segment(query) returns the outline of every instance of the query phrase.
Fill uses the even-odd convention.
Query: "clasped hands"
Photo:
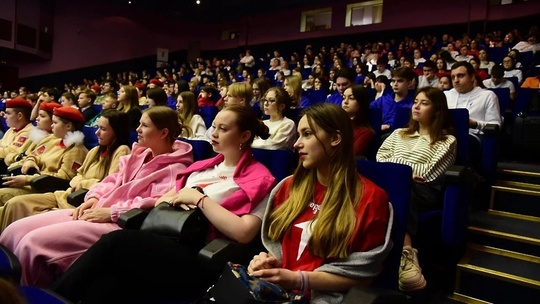
[[[104,223],[111,222],[111,213],[110,208],[93,208],[98,201],[96,198],[91,198],[85,202],[78,207],[74,209],[71,215],[73,220],[81,220],[91,222],[100,223]]]
[[[282,268],[280,262],[276,258],[269,254],[264,252],[262,252],[257,255],[255,255],[249,264],[248,269],[249,275],[260,278],[272,283],[277,284],[288,290],[297,289],[301,286],[300,278],[297,272]]]
[[[181,208],[185,210],[189,210],[197,208],[197,204],[205,195],[195,189],[191,188],[184,188],[179,191],[176,194],[168,203],[172,206],[176,206]]]

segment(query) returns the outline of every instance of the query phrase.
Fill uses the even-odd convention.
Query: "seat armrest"
[[[498,124],[494,124],[488,123],[486,125],[483,130],[482,130],[485,135],[496,135],[500,134],[500,127]]]
[[[381,304],[404,303],[407,301],[407,296],[400,292],[389,289],[367,286],[354,286],[347,292],[343,300],[343,304]]]
[[[10,168],[8,168],[7,173],[9,175],[22,175],[22,165],[18,165]],[[38,173],[37,169],[33,168],[30,168],[26,174],[28,175],[32,175]]]
[[[239,264],[246,265],[250,262],[253,257],[257,253],[252,246],[225,239],[214,239],[198,252],[198,257],[199,261],[207,265],[212,269],[221,270],[228,261]]]
[[[84,201],[86,194],[88,191],[88,189],[79,189],[69,194],[67,198],[67,202],[71,205],[75,207],[77,207],[81,205]]]
[[[446,170],[445,175],[445,182],[450,183],[459,183],[463,182],[463,177],[466,170],[465,166],[456,165],[452,165]]]
[[[41,175],[31,180],[30,184],[33,190],[37,192],[43,193],[52,192],[59,190],[67,190],[70,186],[70,181],[65,179],[60,178],[48,175]]]
[[[140,229],[141,226],[149,211],[138,208],[134,208],[122,214],[118,219],[117,225],[118,224],[122,229],[136,230]]]
[[[0,277],[13,280],[17,285],[20,281],[22,272],[22,268],[19,260],[16,255],[7,248],[0,243]]]

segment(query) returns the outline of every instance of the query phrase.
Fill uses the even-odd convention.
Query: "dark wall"
[[[189,45],[198,45],[202,54],[229,52],[232,58],[237,58],[238,49],[248,47],[262,51],[278,47],[296,50],[307,43],[331,45],[344,40],[353,40],[368,41],[385,37],[403,37],[404,33],[414,37],[420,37],[424,32],[435,33],[448,29],[459,35],[467,30],[473,33],[489,28],[491,24],[500,24],[500,20],[516,19],[540,13],[540,1],[530,1],[523,3],[501,6],[489,6],[487,1],[465,0],[443,1],[403,0],[384,0],[383,23],[357,27],[345,27],[346,4],[357,1],[330,1],[332,9],[332,28],[328,30],[300,33],[300,15],[303,10],[320,8],[328,6],[323,4],[276,13],[262,14],[249,17],[239,17],[233,21],[220,23],[203,23],[195,24],[178,20],[167,19],[160,16],[127,11],[123,8],[110,6],[105,11],[102,7],[86,6],[83,11],[75,1],[65,0],[56,0],[54,42],[52,59],[44,62],[33,62],[23,61],[14,63],[20,70],[20,77],[27,78],[52,74],[57,75],[63,71],[79,71],[78,79],[83,78],[81,74],[86,67],[91,69],[112,63],[130,61],[155,56],[157,47],[169,49],[171,52],[186,51]],[[221,41],[222,30],[238,30],[240,39]],[[517,24],[524,26],[521,18]]]

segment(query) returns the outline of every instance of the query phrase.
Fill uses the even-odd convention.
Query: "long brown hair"
[[[314,136],[322,143],[318,134],[324,132],[331,136],[341,134],[341,141],[332,154],[327,152],[329,160],[329,180],[327,189],[319,212],[316,216],[317,222],[313,229],[309,242],[310,251],[315,255],[325,258],[344,258],[350,254],[352,239],[357,223],[357,216],[356,209],[362,193],[360,181],[356,168],[353,146],[353,132],[352,123],[346,112],[339,106],[327,103],[319,103],[305,109],[302,115],[306,117],[310,127],[314,132]],[[317,177],[317,169],[305,169],[299,162],[292,178],[292,183],[288,199],[271,214],[268,236],[273,240],[281,240],[289,230],[294,220],[302,214],[312,200]]]
[[[92,162],[97,162],[103,153],[107,152],[98,170],[99,170],[100,180],[107,176],[110,168],[115,151],[122,145],[129,145],[129,124],[125,124],[129,119],[128,114],[114,109],[107,109],[102,111],[101,116],[107,119],[110,126],[114,132],[114,138],[110,145],[106,146],[99,146],[98,151]]]
[[[139,103],[138,98],[139,100],[137,89],[133,86],[126,85],[121,87],[123,89],[125,93],[125,97],[128,101],[126,106],[125,101],[121,101],[117,108],[118,108],[118,110],[126,113],[133,108],[139,108]]]
[[[185,126],[182,135],[185,137],[190,137],[193,130],[189,127],[192,119],[195,114],[198,114],[198,106],[196,98],[194,94],[190,91],[185,91],[178,94],[182,99],[183,104],[182,109],[179,115],[182,125]]]
[[[431,101],[433,108],[433,116],[429,128],[429,133],[431,141],[431,145],[435,144],[436,142],[445,140],[449,134],[453,134],[454,132],[448,108],[446,96],[443,91],[437,88],[427,86],[419,89],[414,97],[416,98],[420,93],[424,93],[427,98]],[[408,127],[401,132],[401,136],[407,135],[411,135],[418,131],[419,131],[419,123],[411,117],[408,126]]]

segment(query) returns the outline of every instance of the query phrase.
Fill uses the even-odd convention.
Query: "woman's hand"
[[[257,255],[255,255],[251,261],[248,266],[248,272],[251,273],[258,270],[275,268],[280,266],[276,258],[265,252],[262,252]]]
[[[169,204],[173,206],[178,206],[186,210],[192,209],[196,208],[197,203],[204,195],[197,190],[192,188],[182,188],[169,202]]]
[[[111,222],[111,213],[110,208],[92,208],[90,209],[84,210],[82,214],[79,219],[82,220],[90,222],[99,223],[104,223]]]
[[[26,179],[26,175],[18,175],[14,176],[11,176],[3,177],[4,182],[3,183],[4,186],[6,186],[14,188],[21,188],[27,185]]]
[[[425,183],[425,179],[421,176],[417,175],[413,173],[413,181],[414,181],[418,183]]]
[[[72,215],[73,220],[77,220],[80,219],[83,214],[85,210],[92,208],[98,201],[96,198],[91,198],[85,202],[78,207],[74,209],[74,210],[71,215]]]
[[[258,277],[272,283],[279,285],[287,290],[299,289],[301,286],[301,281],[300,274],[297,272],[282,268],[273,268],[271,269],[262,269],[254,272],[250,274],[251,276]]]
[[[40,169],[36,163],[32,160],[26,160],[23,164],[21,168],[21,172],[24,174],[26,174],[31,168],[35,168],[39,173]]]

